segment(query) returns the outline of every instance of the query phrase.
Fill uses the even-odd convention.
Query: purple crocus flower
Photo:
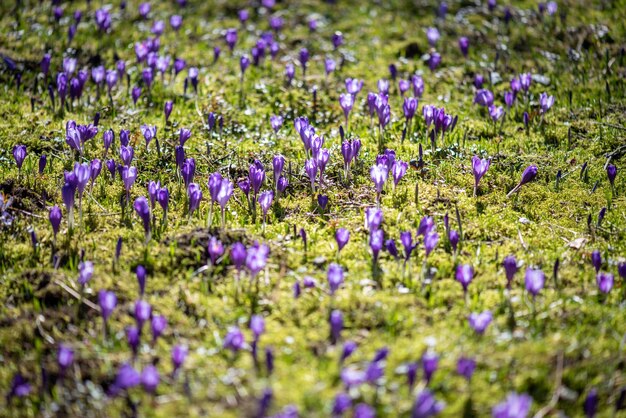
[[[383,217],[382,209],[372,207],[365,210],[365,227],[371,232],[378,229],[382,223]]]
[[[438,30],[433,27],[429,27],[426,31],[427,40],[431,47],[434,47],[437,43],[440,38],[440,34]]]
[[[510,109],[513,105],[515,100],[515,93],[514,93],[511,91],[504,93],[504,100],[507,107],[508,108]]]
[[[38,171],[40,175],[42,175],[45,169],[47,162],[47,156],[46,154],[42,154],[39,159],[38,166]]]
[[[177,345],[172,348],[171,356],[174,372],[178,371],[183,364],[188,354],[188,347],[184,345]]]
[[[500,106],[491,105],[488,109],[490,117],[494,123],[498,121],[504,114],[504,109]]]
[[[258,199],[259,204],[261,207],[263,213],[263,217],[264,221],[264,223],[269,209],[270,208],[273,201],[274,193],[273,191],[265,191],[261,193],[260,192]]]
[[[170,18],[169,23],[170,21],[170,25],[174,30],[174,31],[178,32],[182,25],[183,21],[183,20],[182,16],[178,15],[172,15]]]
[[[151,216],[150,209],[148,201],[144,196],[139,196],[141,197],[136,198],[133,205],[135,210],[137,214],[141,219],[143,223],[146,240],[148,240],[150,235],[151,227]]]
[[[399,181],[404,177],[407,171],[408,167],[408,163],[398,160],[393,163],[391,170],[394,184],[394,188],[398,186]]]
[[[591,260],[596,272],[597,273],[598,273],[601,267],[602,263],[602,257],[600,251],[596,250],[594,250],[591,255]]]
[[[27,155],[27,150],[25,145],[17,145],[13,147],[13,156],[19,171],[21,169],[24,161]]]
[[[110,29],[111,23],[111,17],[108,11],[102,8],[95,11],[95,20],[99,30],[106,33]]]
[[[490,90],[486,89],[481,89],[476,92],[474,100],[474,103],[480,105],[480,106],[489,107],[493,104],[494,100],[494,96],[492,92]]]
[[[379,254],[383,247],[384,243],[384,231],[377,229],[370,231],[369,244],[373,257],[373,262],[377,262]]]
[[[588,393],[583,404],[583,408],[586,418],[595,418],[599,401],[598,392],[596,388],[591,388]]]
[[[126,190],[128,194],[137,177],[137,171],[136,167],[130,166],[132,167],[123,166],[121,170],[121,176]]]
[[[66,135],[65,140],[68,145],[73,149],[78,151],[82,154],[82,142],[80,131],[76,127],[75,123],[73,121],[69,121],[66,127]]]
[[[150,364],[144,368],[140,376],[141,384],[145,391],[149,393],[154,393],[156,390],[160,382],[160,376],[158,371],[155,366]]]
[[[492,418],[526,418],[529,414],[532,403],[532,398],[526,394],[518,394],[513,392],[508,394],[506,399],[492,409]]]
[[[146,144],[146,148],[147,148],[152,139],[156,138],[156,133],[157,129],[156,126],[152,125],[141,125],[140,129],[144,137]]]
[[[314,192],[315,194],[315,181],[317,174],[318,169],[316,160],[313,157],[305,162],[305,171],[309,178],[313,194]]]
[[[78,278],[78,282],[82,287],[91,280],[94,271],[94,267],[93,262],[89,261],[84,261],[79,264],[78,268],[79,274]]]
[[[418,98],[421,98],[423,94],[425,85],[423,80],[421,76],[416,74],[411,77],[411,82],[413,90],[414,96]]]
[[[461,37],[458,42],[459,46],[459,48],[464,57],[467,57],[469,49],[469,39],[466,37]]]
[[[517,261],[513,255],[508,255],[510,256],[505,257],[503,261],[503,267],[504,267],[507,280],[507,289],[511,289],[511,284],[514,277],[518,270]]]
[[[56,240],[56,235],[58,234],[62,217],[61,209],[56,205],[50,209],[49,214],[49,220],[53,230],[53,233]]]
[[[341,416],[352,407],[352,401],[349,395],[344,393],[340,393],[334,397],[332,412],[333,416]]]
[[[480,335],[484,334],[485,330],[492,321],[493,317],[491,311],[487,310],[480,313],[471,313],[469,317],[469,323],[472,328]]]
[[[117,304],[117,298],[114,292],[104,290],[100,290],[98,294],[98,301],[102,316],[105,322],[106,322],[112,313],[115,308]]]
[[[146,301],[142,299],[135,301],[134,310],[134,316],[137,323],[137,326],[141,333],[142,325],[151,318],[152,314],[152,308],[150,304]]]
[[[136,276],[138,283],[140,296],[144,295],[146,279],[146,275],[147,275],[145,267],[142,265],[138,265],[136,269]]]
[[[383,164],[376,164],[370,168],[370,177],[374,185],[378,195],[378,199],[380,202],[380,195],[388,176],[388,171],[389,171],[387,166]]]
[[[354,409],[354,413],[353,417],[356,418],[374,418],[376,417],[376,413],[373,407],[365,403],[360,403],[356,405]]]
[[[253,278],[266,266],[269,253],[269,247],[264,244],[260,244],[256,243],[248,248],[246,252],[246,266],[250,273]]]
[[[603,293],[608,294],[613,287],[614,282],[614,278],[613,274],[609,273],[600,272],[596,275],[596,279],[599,290]]]
[[[527,291],[532,294],[534,299],[544,286],[545,281],[545,277],[544,272],[538,269],[527,268],[525,276],[525,286]]]
[[[358,79],[354,78],[348,78],[345,80],[345,84],[347,92],[352,95],[355,96],[360,92],[363,86],[363,80]]]
[[[16,373],[13,377],[11,384],[9,393],[7,395],[7,401],[10,401],[13,397],[17,397],[22,398],[26,397],[30,394],[31,390],[31,385],[20,373]]]
[[[338,252],[342,250],[349,241],[350,237],[350,231],[344,228],[338,228],[335,233],[335,237],[338,247]]]
[[[538,171],[537,165],[530,165],[525,169],[523,173],[520,181],[507,195],[508,198],[514,193],[519,191],[523,185],[530,182],[536,178]]]
[[[287,82],[289,85],[292,81],[295,75],[295,68],[293,64],[291,63],[287,63],[285,67],[285,77],[287,81]]]
[[[415,247],[413,244],[413,237],[411,232],[409,231],[404,231],[400,233],[400,239],[402,244],[404,248],[405,261],[409,260],[410,257],[412,252]]]
[[[544,92],[540,94],[540,100],[539,98],[540,108],[540,112],[542,115],[546,113],[553,105],[555,100],[553,96],[551,96]]]
[[[617,173],[617,169],[615,165],[611,164],[608,164],[606,169],[607,175],[608,178],[612,188],[613,186],[614,188],[614,184]]]
[[[69,345],[61,344],[57,352],[57,362],[62,373],[64,373],[72,364],[74,360],[74,351]]]
[[[384,95],[388,95],[389,93],[389,81],[385,79],[379,79],[377,83],[377,86],[379,90],[379,94]]]
[[[283,117],[279,115],[274,115],[270,117],[270,122],[272,130],[276,133],[279,131],[283,124]]]
[[[428,256],[433,250],[436,246],[439,240],[439,236],[437,232],[433,231],[432,231],[425,235],[424,240],[424,244],[426,256]]]
[[[188,211],[190,217],[194,211],[198,209],[203,196],[202,191],[197,183],[189,183],[187,190],[189,202],[189,206]]]
[[[429,54],[428,65],[430,70],[433,71],[440,65],[441,61],[441,56],[438,52],[434,51]]]
[[[411,121],[415,114],[418,106],[418,100],[412,97],[408,97],[404,99],[403,108],[403,112],[407,121]]]
[[[331,263],[328,269],[327,275],[327,279],[329,284],[331,295],[334,295],[344,281],[344,274],[343,270],[341,266],[335,263]]]
[[[344,113],[345,121],[347,127],[348,123],[349,115],[351,111],[354,104],[354,97],[350,94],[341,94],[339,100],[340,105]]]
[[[457,360],[456,369],[457,373],[462,376],[468,381],[470,381],[472,376],[474,373],[476,366],[476,362],[474,359],[467,357],[461,357]]]
[[[307,73],[306,72],[306,66],[310,56],[309,52],[307,48],[301,48],[299,52],[299,62],[303,69],[303,74]]]
[[[482,89],[482,87],[484,83],[484,76],[481,74],[475,74],[474,80],[473,82],[474,86],[478,89]]]
[[[405,79],[400,79],[398,82],[398,88],[402,97],[410,88],[411,84],[409,80]],[[406,105],[406,100],[405,102],[405,107]],[[405,116],[406,114],[406,109],[405,111]]]
[[[473,156],[472,161],[472,169],[474,177],[474,197],[476,197],[479,183],[482,178],[489,168],[491,161],[490,159],[481,159],[477,156]]]
[[[142,3],[141,3],[138,8],[138,11],[140,15],[143,19],[147,19],[148,17],[148,15],[151,9],[151,7],[150,3],[146,2]]]
[[[331,335],[331,340],[334,344],[339,340],[341,336],[341,332],[343,328],[343,315],[341,311],[336,309],[331,312],[329,321],[330,325]]]
[[[519,76],[520,88],[526,92],[529,90],[532,80],[532,75],[529,73],[524,73]]]
[[[336,67],[336,63],[334,59],[330,58],[326,58],[325,61],[325,70],[326,76],[330,75],[331,73],[335,71]]]
[[[435,372],[438,368],[439,358],[436,353],[431,351],[427,351],[427,352],[423,354],[421,361],[425,379],[428,384],[431,380]]]
[[[234,352],[236,352],[243,348],[245,344],[245,339],[243,334],[239,328],[234,326],[230,326],[228,330],[226,335],[223,341],[223,348],[228,349]]]
[[[111,390],[114,395],[121,390],[126,390],[139,385],[141,382],[141,377],[139,373],[128,363],[124,363],[119,368],[114,382]]]
[[[444,409],[445,405],[443,402],[436,400],[428,388],[424,388],[417,396],[411,413],[411,418],[430,418],[438,415]]]
[[[469,285],[473,279],[474,274],[474,270],[472,266],[468,264],[463,264],[458,266],[457,267],[455,277],[456,279],[463,287],[464,292],[466,293]]]
[[[163,333],[167,327],[167,320],[164,316],[160,315],[153,315],[151,321],[151,329],[153,337],[153,341],[156,341]]]
[[[253,315],[250,320],[250,328],[253,334],[255,342],[256,342],[265,331],[265,323],[264,318],[260,315]]]

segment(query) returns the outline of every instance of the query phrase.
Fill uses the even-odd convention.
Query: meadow
[[[0,3],[0,375],[0,416],[283,417],[626,417],[626,1],[435,1],[275,0],[21,1]]]

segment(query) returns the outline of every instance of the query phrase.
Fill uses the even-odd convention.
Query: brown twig
[[[561,394],[562,386],[563,365],[564,359],[563,352],[559,351],[557,358],[556,382],[555,389],[553,395],[548,404],[539,410],[534,416],[534,418],[542,418],[553,410],[557,404]]]

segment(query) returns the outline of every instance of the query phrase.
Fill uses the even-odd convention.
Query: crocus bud
[[[344,280],[344,274],[343,270],[341,266],[335,263],[331,263],[328,269],[327,276],[328,281],[331,294],[332,296],[339,288]]]
[[[151,393],[155,392],[159,384],[160,380],[160,376],[157,369],[154,365],[147,365],[143,370],[141,374],[141,382],[142,386],[146,392]]]
[[[439,358],[435,352],[427,351],[422,357],[421,361],[425,379],[427,383],[429,383],[438,367]]]
[[[138,354],[137,353],[140,342],[140,333],[139,329],[135,326],[130,326],[126,328],[126,335],[127,341],[132,350],[134,355]]]
[[[136,269],[136,275],[139,287],[139,291],[141,297],[144,295],[146,279],[146,270],[144,266],[142,265],[138,265]]]
[[[57,362],[62,373],[64,373],[72,364],[74,360],[74,350],[69,346],[62,343],[59,347],[57,354]]]
[[[593,418],[596,414],[599,401],[597,388],[592,388],[588,393],[585,399],[583,406],[584,413],[587,418]]]
[[[90,281],[94,272],[94,267],[93,262],[89,261],[84,261],[79,264],[78,268],[79,272],[78,283],[83,286]]]
[[[55,206],[54,206],[50,209],[49,214],[49,220],[52,227],[54,236],[55,238],[59,231],[62,217],[62,213],[60,209],[56,204]]]
[[[177,345],[173,347],[171,355],[173,367],[175,372],[182,366],[188,354],[188,347],[184,345]]]
[[[468,381],[470,381],[476,367],[476,362],[474,359],[466,357],[460,357],[457,362],[456,369],[457,373],[462,376]]]
[[[533,298],[539,293],[544,286],[545,280],[545,276],[543,272],[539,269],[535,270],[531,268],[527,268],[525,276],[525,286],[527,291],[532,294]]]
[[[342,328],[343,330],[343,316],[341,311],[335,309],[331,312],[330,319],[331,340],[334,344],[340,339]]]
[[[105,321],[109,318],[115,308],[117,303],[117,299],[115,293],[111,291],[100,290],[98,294],[98,300],[101,311],[102,316]]]
[[[230,327],[223,341],[223,348],[228,349],[234,352],[236,352],[243,348],[245,344],[245,340],[243,334],[239,328],[235,327]]]
[[[13,153],[14,159],[18,168],[18,170],[21,170],[24,161],[27,155],[27,150],[25,145],[17,145],[13,147]]]
[[[38,167],[39,169],[39,173],[40,175],[43,174],[45,168],[47,163],[47,158],[46,154],[44,154],[40,156]]]
[[[338,246],[338,251],[342,251],[340,250],[349,242],[350,236],[350,232],[346,229],[342,228],[338,228],[335,234],[335,238]]]
[[[466,37],[461,37],[458,42],[460,50],[464,57],[467,57],[469,49],[469,39]]]
[[[141,299],[135,302],[134,311],[138,329],[141,331],[143,324],[150,319],[152,312],[152,306],[146,301]]]
[[[612,187],[614,187],[614,183],[617,173],[617,169],[615,165],[611,164],[609,164],[606,169],[608,178]]]
[[[170,116],[173,109],[173,102],[171,101],[166,101],[164,105],[164,113],[165,119],[166,125],[168,121]]]
[[[144,230],[146,237],[148,237],[151,230],[151,226],[150,222],[151,220],[151,216],[149,204],[147,200],[144,196],[139,196],[141,197],[136,198],[134,202],[134,208],[137,214],[143,222]]]
[[[508,255],[503,261],[503,267],[504,267],[507,280],[507,288],[510,289],[512,281],[515,275],[518,270],[517,261],[513,255]]]
[[[153,341],[157,341],[158,336],[159,338],[167,327],[167,320],[164,316],[160,315],[154,315],[151,320],[151,329],[153,337]]]
[[[472,266],[468,264],[463,264],[458,266],[457,267],[455,277],[458,282],[462,285],[464,292],[467,292],[468,287],[473,279],[474,274],[474,270]]]
[[[614,282],[614,278],[613,274],[600,272],[596,275],[596,279],[599,290],[603,293],[608,294],[613,287]]]
[[[481,335],[483,334],[488,326],[491,322],[493,318],[491,311],[487,310],[480,313],[471,313],[469,317],[469,323],[471,327],[477,333]]]
[[[601,254],[598,250],[594,250],[591,255],[591,260],[596,272],[597,273],[598,273],[601,267],[602,263],[602,258]]]

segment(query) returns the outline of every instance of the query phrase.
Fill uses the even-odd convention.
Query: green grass
[[[376,407],[379,416],[409,416],[414,397],[398,367],[419,359],[429,346],[442,357],[430,388],[446,405],[443,416],[484,416],[512,390],[531,394],[534,414],[549,403],[557,389],[561,394],[550,412],[582,417],[582,400],[593,386],[599,390],[601,416],[610,416],[626,386],[624,371],[625,287],[615,268],[626,254],[624,53],[626,2],[601,5],[577,1],[558,2],[567,17],[537,19],[535,2],[515,2],[511,24],[502,23],[503,4],[494,16],[468,2],[452,2],[445,22],[435,21],[435,3],[339,1],[337,5],[314,1],[276,5],[285,22],[278,58],[246,71],[243,106],[239,100],[239,59],[231,57],[221,35],[224,28],[239,27],[235,13],[243,4],[194,2],[180,11],[172,2],[153,4],[151,16],[166,20],[175,10],[185,18],[178,37],[168,27],[161,41],[161,51],[200,68],[199,95],[183,94],[184,71],[171,83],[160,82],[134,106],[124,86],[115,88],[113,108],[104,94],[97,102],[92,82],[72,111],[52,112],[44,80],[36,74],[43,51],[53,51],[52,74],[57,74],[67,43],[68,20],[75,7],[86,12],[68,53],[77,56],[80,68],[102,60],[111,69],[117,56],[127,61],[133,85],[138,82],[141,68],[135,68],[134,43],[148,37],[150,25],[137,19],[137,1],[130,1],[123,21],[115,1],[111,34],[97,33],[92,16],[96,6],[81,1],[66,5],[61,26],[54,25],[49,3],[29,2],[16,13],[7,4],[0,5],[0,51],[24,69],[20,93],[5,65],[0,72],[0,189],[12,199],[13,225],[0,228],[0,388],[7,393],[12,376],[19,371],[34,385],[31,395],[0,408],[4,416],[40,416],[59,410],[70,416],[116,416],[129,412],[128,398],[143,416],[254,416],[263,389],[273,388],[272,414],[293,403],[303,416],[329,416],[333,397],[342,390],[339,361],[342,346],[329,344],[328,312],[339,308],[344,314],[343,340],[355,340],[359,347],[347,364],[361,369],[382,346],[390,347],[383,386],[363,385],[353,396]],[[394,193],[389,187],[382,196],[385,235],[398,240],[400,231],[415,231],[423,215],[433,216],[442,239],[425,264],[421,241],[406,269],[383,251],[377,271],[373,270],[362,213],[377,200],[368,172],[378,152],[365,101],[379,78],[389,78],[390,63],[395,63],[402,78],[421,70],[427,88],[419,104],[437,104],[460,118],[456,129],[433,154],[422,130],[400,143],[404,120],[396,83],[392,83],[390,99],[392,120],[386,132],[386,143],[404,162],[418,157],[418,143],[424,146],[425,170],[410,170]],[[97,111],[101,113],[100,130],[111,129],[131,129],[139,175],[130,198],[145,195],[148,180],[160,180],[171,192],[168,226],[144,247],[143,228],[135,215],[123,217],[119,202],[125,191],[118,177],[113,183],[105,166],[84,204],[84,226],[69,233],[61,197],[62,171],[70,169],[76,158],[64,141],[66,120],[88,123]],[[271,172],[271,157],[282,152],[291,168],[289,193],[272,207],[266,228],[248,214],[244,195],[238,189],[227,206],[226,231],[219,231],[219,215],[208,229],[207,175],[215,170],[235,181],[247,175],[249,162],[258,157]],[[155,347],[144,346],[135,367],[155,361],[163,379],[155,398],[134,388],[128,397],[108,398],[105,393],[121,363],[130,359],[123,329],[134,322],[131,313],[138,289],[133,269],[141,263],[149,270],[145,296],[155,311],[166,316],[170,326]],[[225,261],[202,276],[192,274],[206,263],[206,242],[215,233],[225,243],[263,241],[272,247],[268,266],[259,276],[258,289],[248,290],[248,276],[241,277],[242,291],[236,292],[236,271]],[[473,74],[481,73],[501,106],[511,77],[525,70],[548,77],[549,85],[532,84],[528,105],[519,101],[496,134],[485,113],[474,104]],[[325,174],[329,206],[323,215],[313,201],[303,165],[306,156],[292,122],[296,116],[308,116],[332,152]],[[234,355],[221,347],[228,326],[239,325],[250,340],[247,322],[253,313],[264,315],[268,327],[258,349],[273,347],[276,358],[273,376],[255,368],[249,353]],[[344,183],[339,131],[344,116],[337,102],[347,76],[366,80],[350,118],[349,137],[360,137],[364,144],[349,185]],[[104,342],[99,315],[59,285],[78,291],[77,266],[81,252],[97,266],[84,297],[96,303],[98,289],[114,289],[119,299]],[[205,194],[199,213],[187,218],[185,190],[177,176],[173,152],[180,126],[193,130],[185,150],[197,160],[196,179]],[[77,361],[67,377],[41,394],[42,366],[50,377],[49,388],[57,378],[56,352],[59,342],[73,346]],[[443,65],[431,73],[419,57],[428,50],[424,29],[438,24]],[[589,254],[597,248],[605,261],[603,270],[616,274],[615,288],[605,298],[598,292]],[[253,14],[247,30],[240,30],[235,56],[248,52],[268,23]],[[533,303],[523,288],[523,271],[529,265],[546,272],[546,287]],[[296,62],[299,49],[305,45],[312,52],[305,83],[297,66],[294,85],[286,86],[283,75],[285,62]],[[52,266],[52,232],[46,211],[54,203],[63,208],[64,217],[55,252],[60,258],[59,269]],[[494,159],[475,199],[472,195],[471,157],[475,154]],[[443,217],[447,212],[454,230],[458,208],[464,234],[456,258],[443,235]],[[326,267],[335,260],[346,269],[346,282],[332,299],[326,292]],[[191,354],[177,380],[170,379],[170,347],[182,343],[189,345]],[[524,263],[508,299],[501,259],[511,253]],[[477,271],[466,301],[453,275],[457,263],[471,263]],[[481,338],[470,329],[466,316],[488,309],[494,313],[494,321]],[[470,386],[454,372],[457,357],[473,355],[479,364]],[[528,164],[537,164],[540,174],[514,198],[506,198]],[[153,142],[146,153],[139,125],[156,124],[163,155],[158,156]],[[224,117],[224,135],[208,134],[203,120],[211,110]],[[539,127],[538,98],[543,90],[556,97],[556,103]],[[293,282],[312,275],[323,288],[304,290],[300,299],[293,299]],[[26,144],[29,154],[20,175],[10,154],[14,144]],[[337,257],[334,232],[339,226],[351,230],[351,241]],[[344,58],[344,65],[324,82],[324,57]],[[102,133],[86,144],[86,159],[102,158]],[[283,114],[286,125],[274,136],[268,121],[272,114]],[[458,36],[470,37],[470,57],[464,60],[457,47]],[[619,168],[613,192],[604,167],[608,160]],[[305,22],[313,12],[322,20],[318,32],[310,35]],[[337,30],[344,32],[346,44],[333,52],[330,37]],[[169,125],[164,126],[163,105],[167,99],[175,102]],[[118,236],[124,240],[119,266],[112,265]],[[523,130],[522,113],[527,108],[533,120],[528,133]],[[49,155],[44,175],[36,174],[40,154]],[[211,65],[213,45],[222,46],[221,60]],[[28,233],[33,227],[40,243],[34,253]],[[601,207],[609,208],[601,227],[594,226]],[[421,53],[407,58],[404,51],[414,42]],[[490,86],[488,71],[496,72],[503,81]],[[297,232],[302,227],[308,235],[307,252]],[[567,57],[570,49],[578,50],[578,63]],[[588,162],[588,176],[579,176],[582,163]],[[556,260],[561,263],[556,280],[551,273]],[[603,38],[596,34],[602,24],[609,30]],[[555,180],[558,169],[564,174],[557,190]],[[318,87],[315,108],[311,90]]]

